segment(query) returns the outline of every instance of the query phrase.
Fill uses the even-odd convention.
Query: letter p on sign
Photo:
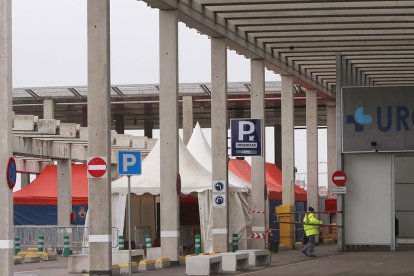
[[[238,139],[243,142],[245,134],[246,135],[251,135],[255,130],[255,125],[250,121],[239,121],[239,135]],[[245,126],[247,126],[246,128],[245,130]]]
[[[142,168],[142,163],[141,152],[137,151],[119,151],[118,154],[118,171],[119,175],[137,175],[141,174]]]

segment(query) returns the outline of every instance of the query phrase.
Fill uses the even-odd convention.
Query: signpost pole
[[[128,177],[128,247],[129,253],[128,251],[129,263],[129,275],[131,276],[132,274],[132,267],[131,260],[132,262],[131,247],[131,206],[131,175],[126,176]]]

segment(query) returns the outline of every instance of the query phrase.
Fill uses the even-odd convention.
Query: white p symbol
[[[136,156],[132,154],[124,154],[123,157],[123,171],[126,172],[128,171],[128,167],[135,165],[137,161]]]
[[[251,134],[255,131],[255,127],[253,123],[249,121],[239,121],[239,135],[238,140],[241,141],[243,140],[243,136],[245,135],[249,135]],[[244,126],[247,125],[247,130],[244,130]]]

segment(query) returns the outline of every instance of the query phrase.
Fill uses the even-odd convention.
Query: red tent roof
[[[14,204],[25,205],[57,205],[57,165],[47,165],[44,169],[33,182],[13,194],[14,198]],[[86,164],[77,164],[72,166],[72,205],[84,205],[88,204],[88,182],[86,172]]]
[[[274,164],[266,162],[266,183],[269,193],[269,199],[274,200],[281,200],[282,196],[282,174],[280,169]],[[229,162],[229,169],[235,174],[247,182],[251,184],[251,166],[244,160],[231,159]],[[298,186],[295,186],[295,197],[296,201],[306,201],[306,191]]]

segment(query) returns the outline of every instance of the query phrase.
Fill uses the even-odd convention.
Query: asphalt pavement
[[[367,275],[414,275],[414,248],[403,248],[404,250],[393,252],[381,250],[376,250],[368,248],[362,251],[348,252],[345,253],[337,252],[336,247],[330,245],[316,246],[317,258],[311,258],[304,255],[298,250],[287,250],[272,254],[271,265],[264,267],[258,267],[231,274],[219,274],[222,275],[253,275],[268,276],[272,275],[289,276],[306,276],[315,275],[319,276],[328,275],[360,276]],[[23,276],[56,276],[71,275],[67,273],[67,258],[59,257],[57,261],[28,264],[15,265],[15,275]],[[167,275],[172,276],[185,275],[185,266],[176,266],[170,268],[152,271],[135,273],[134,275],[151,276]],[[70,274],[73,275],[81,275],[79,274]]]

